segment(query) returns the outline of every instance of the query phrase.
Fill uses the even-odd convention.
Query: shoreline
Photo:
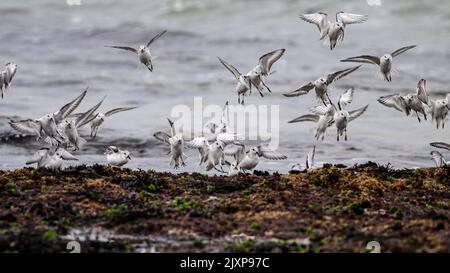
[[[26,168],[9,171],[0,171],[0,252],[67,252],[67,242],[75,240],[81,244],[81,252],[310,252],[367,252],[366,244],[371,241],[379,241],[382,252],[450,252],[450,168],[426,168],[397,170],[369,162],[351,167],[326,165],[309,171],[283,174],[256,171],[252,174],[233,176],[208,176],[197,173],[172,173],[112,168],[101,165],[72,167],[59,172]]]

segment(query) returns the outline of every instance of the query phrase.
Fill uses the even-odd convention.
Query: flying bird
[[[289,97],[294,97],[302,95],[309,93],[310,90],[314,89],[317,97],[325,106],[329,103],[331,103],[331,99],[329,98],[328,91],[328,86],[332,83],[344,77],[357,70],[360,66],[353,67],[342,70],[329,74],[314,81],[303,85],[297,89],[291,92],[283,94],[284,96]]]
[[[365,63],[377,65],[379,66],[379,71],[382,78],[389,82],[392,80],[391,76],[391,72],[392,68],[393,58],[398,56],[403,53],[411,49],[416,47],[416,45],[413,45],[404,47],[398,49],[391,53],[387,53],[380,57],[368,55],[363,55],[349,58],[341,60],[341,62],[350,62]]]
[[[328,35],[330,46],[330,50],[333,50],[338,42],[343,42],[345,31],[346,26],[352,24],[361,23],[367,21],[368,17],[367,15],[361,15],[357,14],[347,13],[341,11],[336,14],[336,22],[332,23],[328,20],[328,14],[321,12],[310,14],[304,14],[300,15],[301,19],[318,27],[320,34],[320,40],[325,39]]]
[[[105,46],[107,47],[125,50],[130,51],[136,54],[137,54],[140,63],[141,63],[147,67],[149,71],[153,72],[152,54],[151,53],[150,49],[150,45],[168,31],[164,30],[155,36],[145,45],[140,45],[137,49],[132,47],[126,46]]]
[[[417,118],[420,123],[421,121],[420,115],[422,115],[426,121],[427,120],[427,116],[425,108],[429,103],[429,99],[428,94],[426,90],[426,80],[422,79],[417,84],[416,92],[405,95],[394,94],[380,97],[377,101],[387,107],[393,108],[401,112],[403,112],[408,116],[413,110],[416,114]]]

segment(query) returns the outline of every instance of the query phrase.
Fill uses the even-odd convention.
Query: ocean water
[[[279,106],[279,151],[287,155],[289,159],[282,161],[263,160],[257,169],[287,172],[293,163],[304,162],[306,153],[312,148],[315,124],[309,123],[288,124],[287,121],[307,112],[308,108],[317,104],[312,94],[289,99],[281,95],[323,75],[353,65],[338,62],[343,58],[363,54],[381,55],[407,45],[418,44],[416,48],[395,59],[393,81],[389,83],[378,79],[375,66],[365,65],[351,75],[337,82],[332,87],[330,93],[335,100],[348,87],[355,87],[354,102],[347,108],[351,110],[369,104],[368,112],[350,124],[348,131],[349,140],[337,142],[335,129],[331,127],[324,142],[318,142],[316,157],[317,166],[326,162],[350,165],[370,160],[400,168],[434,166],[429,154],[432,149],[428,143],[432,141],[450,141],[449,128],[437,130],[431,122],[423,122],[378,104],[377,98],[387,94],[413,92],[419,79],[426,78],[431,98],[442,98],[449,90],[450,1],[381,1],[381,6],[372,6],[361,0],[343,1],[193,0],[131,1],[81,0],[79,5],[70,5],[64,0],[15,1],[3,0],[0,4],[0,16],[2,23],[0,34],[0,63],[15,62],[19,67],[11,88],[0,102],[0,134],[10,134],[11,130],[7,122],[11,119],[35,118],[56,110],[89,86],[89,92],[79,110],[88,109],[106,95],[102,110],[125,106],[139,106],[136,110],[118,114],[107,120],[100,130],[97,140],[90,140],[83,150],[74,154],[81,159],[77,164],[105,163],[104,148],[111,144],[130,151],[134,159],[126,166],[141,169],[171,170],[166,147],[153,138],[153,132],[168,129],[167,119],[176,105],[184,105],[193,109],[195,97],[202,99],[204,105],[222,105],[228,100],[232,105],[237,103],[233,76],[219,64],[216,57],[220,56],[245,73],[251,68],[262,54],[278,48],[286,48],[285,55],[272,67],[277,72],[270,76],[268,82],[273,92],[262,98],[255,93],[246,98],[246,105],[265,106]],[[320,42],[316,27],[300,20],[298,14],[322,11],[332,15],[340,10],[369,15],[369,20],[362,24],[347,26],[344,42],[331,51]],[[32,140],[9,141],[0,142],[0,169],[10,169],[22,167],[27,158],[40,146]],[[127,52],[103,47],[111,44],[135,46],[146,43],[154,34],[166,28],[169,32],[152,45],[155,69],[152,74],[144,67],[138,65],[135,56]],[[187,150],[187,166],[177,171],[204,171],[198,167],[196,150]],[[81,134],[90,134],[87,127]]]

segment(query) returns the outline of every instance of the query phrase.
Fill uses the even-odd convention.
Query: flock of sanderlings
[[[187,141],[181,132],[177,132],[173,123],[169,118],[170,132],[158,131],[153,136],[170,147],[170,164],[177,168],[185,165],[185,146],[199,151],[199,165],[205,165],[206,171],[214,170],[231,175],[253,170],[258,164],[261,157],[272,160],[282,160],[288,157],[262,144],[248,148],[229,127],[229,103],[226,101],[220,122],[209,122],[203,126],[208,132]],[[67,150],[79,151],[87,141],[79,133],[80,128],[90,125],[91,129],[90,138],[94,141],[100,127],[108,117],[117,113],[134,109],[136,107],[122,107],[103,112],[98,111],[105,98],[84,113],[74,113],[87,94],[87,88],[80,95],[57,110],[36,119],[12,120],[9,123],[12,128],[23,134],[34,136],[44,147],[39,150],[25,164],[35,164],[39,167],[59,170],[65,160],[79,160]],[[328,94],[331,84],[359,69],[361,64],[334,72],[302,85],[293,91],[282,94],[287,97],[295,97],[307,94],[314,89],[318,105],[311,107],[308,113],[291,120],[289,123],[310,121],[317,123],[312,151],[307,155],[305,167],[300,164],[292,165],[293,170],[311,169],[314,164],[314,156],[317,142],[324,139],[328,127],[336,126],[338,142],[342,136],[347,141],[347,128],[349,123],[364,114],[369,105],[350,111],[344,109],[353,101],[354,87],[343,92],[337,101],[333,102]],[[434,100],[430,98],[426,90],[426,80],[420,79],[417,85],[416,91],[409,94],[396,94],[380,97],[377,102],[407,114],[415,114],[419,122],[431,115],[431,121],[436,123],[436,129],[443,128],[448,115],[450,94],[446,98]],[[244,104],[245,97],[251,95],[253,87],[263,98],[265,91],[273,93],[266,82],[271,73],[272,65],[284,55],[286,49],[277,49],[261,56],[256,65],[246,74],[241,74],[238,69],[221,58],[217,58],[225,68],[232,73],[237,83],[235,89],[239,104]],[[336,13],[336,22],[330,22],[326,13],[301,14],[300,19],[317,26],[320,32],[320,40],[328,43],[332,51],[338,43],[343,42],[346,27],[351,24],[363,23],[369,18],[365,15],[341,12]],[[363,55],[348,58],[340,61],[372,64],[378,66],[381,79],[392,82],[391,72],[394,58],[417,46],[406,46],[381,56]],[[162,30],[147,43],[136,48],[127,46],[106,46],[112,48],[125,50],[136,54],[138,59],[149,71],[153,72],[152,55],[150,49],[151,44],[167,32]],[[110,145],[105,152],[108,164],[119,167],[125,165],[131,158],[129,152]],[[2,98],[10,86],[17,70],[17,64],[7,63],[4,70],[0,72],[0,87]],[[438,167],[446,166],[447,162],[439,151],[431,151],[432,158]],[[435,141],[431,146],[450,150],[450,144]],[[224,171],[223,166],[228,166],[228,172]]]

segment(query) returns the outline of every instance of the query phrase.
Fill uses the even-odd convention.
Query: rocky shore
[[[10,171],[0,171],[0,252],[71,252],[73,241],[79,244],[81,252],[326,252],[369,252],[366,246],[369,241],[378,241],[382,252],[450,252],[450,168],[427,168],[412,170],[396,170],[370,162],[366,164],[351,167],[326,165],[310,171],[285,174],[259,172],[231,177],[189,173],[175,174],[140,170],[121,169],[98,165],[76,167],[57,172],[27,168]]]

